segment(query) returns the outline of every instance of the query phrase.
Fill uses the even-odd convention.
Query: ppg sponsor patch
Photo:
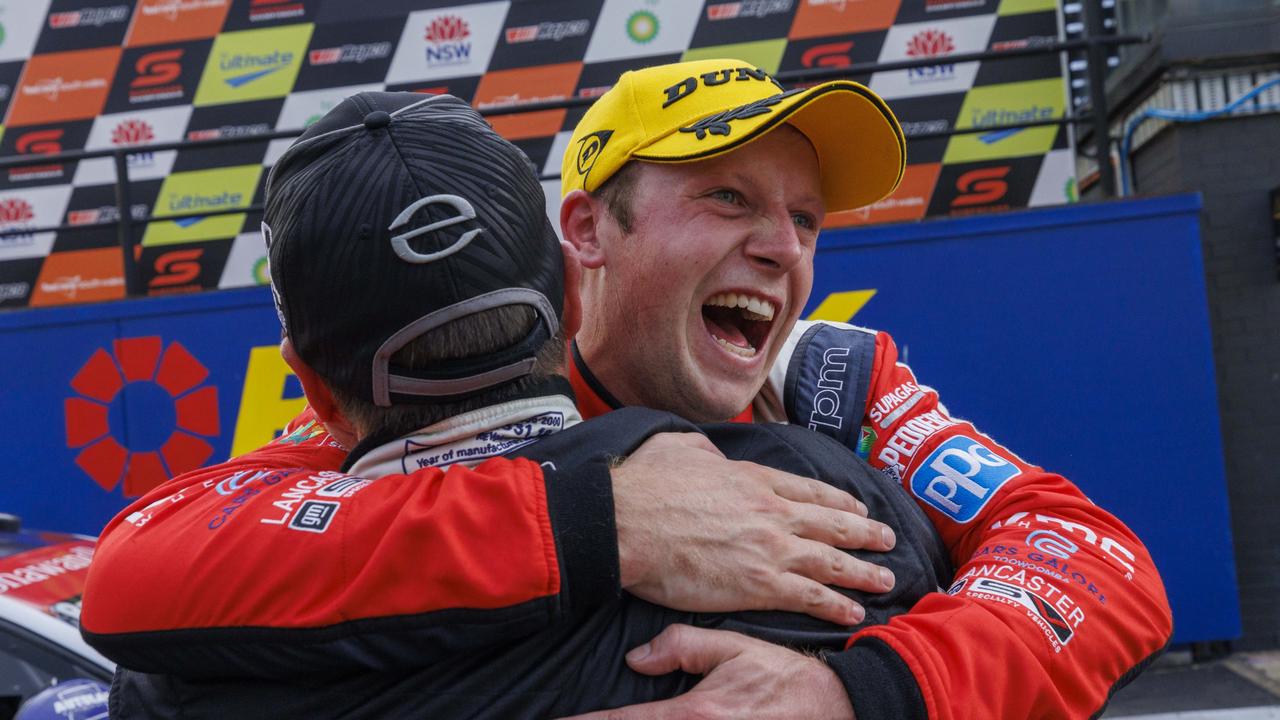
[[[984,444],[969,437],[961,435],[951,438],[937,447],[912,474],[910,484],[913,494],[935,509],[959,523],[966,523],[975,517],[999,488],[1007,481],[1022,473],[1010,460],[998,455]]]

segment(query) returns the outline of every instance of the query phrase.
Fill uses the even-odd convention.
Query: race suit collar
[[[515,400],[458,415],[431,426],[419,432],[369,449],[352,464],[347,472],[361,477],[374,478],[392,474],[407,474],[426,467],[445,467],[455,464],[473,467],[487,459],[501,455],[582,422],[572,398],[560,394]]]

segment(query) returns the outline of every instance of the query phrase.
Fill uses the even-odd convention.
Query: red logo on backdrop
[[[63,129],[49,129],[29,132],[23,135],[16,141],[15,148],[18,154],[54,154],[62,152],[62,146],[60,141],[64,133]]]
[[[219,436],[218,395],[215,385],[203,385],[209,374],[207,369],[176,340],[164,347],[160,336],[116,339],[110,353],[99,347],[69,383],[77,394],[64,400],[67,447],[79,450],[74,462],[105,491],[112,491],[122,480],[126,497],[140,496],[170,478],[201,466],[212,456],[214,448],[204,439]],[[145,408],[153,414],[127,428],[112,427],[112,409],[127,404],[135,408]]]
[[[933,57],[947,54],[952,52],[956,49],[953,40],[949,34],[943,31],[929,29],[917,33],[908,43],[906,54],[912,57]]]
[[[469,28],[466,22],[458,16],[446,15],[434,18],[425,30],[425,41],[436,43],[464,40],[470,36]]]
[[[199,261],[204,251],[203,247],[194,249],[173,250],[157,257],[154,264],[156,275],[148,285],[152,288],[162,288],[191,283],[199,277],[201,269]]]
[[[23,199],[14,198],[0,201],[0,227],[26,222],[34,219],[34,213],[31,204]]]
[[[178,80],[181,74],[181,66],[179,62],[184,52],[182,48],[148,53],[138,58],[135,64],[135,69],[138,75],[131,83],[132,88],[143,88],[172,83]]]
[[[951,202],[951,207],[956,208],[992,203],[1004,197],[1008,190],[1008,183],[1004,179],[1011,170],[1011,166],[998,166],[1000,167],[982,168],[968,171],[957,178],[956,187],[960,194]]]
[[[808,49],[802,54],[801,61],[802,65],[807,68],[818,67],[846,67],[852,64],[851,59],[848,54],[854,45],[853,41],[846,41],[816,45]]]
[[[118,124],[112,132],[111,141],[113,145],[133,145],[148,142],[155,138],[151,125],[144,120],[128,119]]]

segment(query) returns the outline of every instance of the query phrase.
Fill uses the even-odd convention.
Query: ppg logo
[[[923,462],[911,479],[912,492],[926,503],[959,523],[966,523],[974,518],[998,488],[1022,472],[1010,462],[997,455],[980,442],[965,436],[956,436],[937,447]]]

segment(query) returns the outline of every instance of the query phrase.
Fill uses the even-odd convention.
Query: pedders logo
[[[927,29],[916,34],[907,43],[906,56],[914,58],[928,58],[939,57],[953,53],[956,49],[953,37],[944,31]],[[911,82],[923,82],[950,79],[955,73],[955,64],[943,64],[908,69],[908,77]]]
[[[204,439],[219,436],[218,397],[216,386],[205,385],[209,372],[181,343],[174,341],[164,348],[162,338],[155,336],[115,340],[110,353],[99,347],[69,383],[76,394],[64,401],[67,448],[79,449],[74,462],[96,483],[109,493],[123,481],[125,497],[140,496],[174,476],[199,467],[211,457],[215,449]],[[160,411],[144,421],[127,422],[123,408],[138,402]]]
[[[471,34],[468,24],[461,17],[454,15],[442,15],[433,19],[425,29],[424,38],[428,45],[425,50],[427,66],[432,66],[464,63],[470,60],[472,44],[467,41]]]

